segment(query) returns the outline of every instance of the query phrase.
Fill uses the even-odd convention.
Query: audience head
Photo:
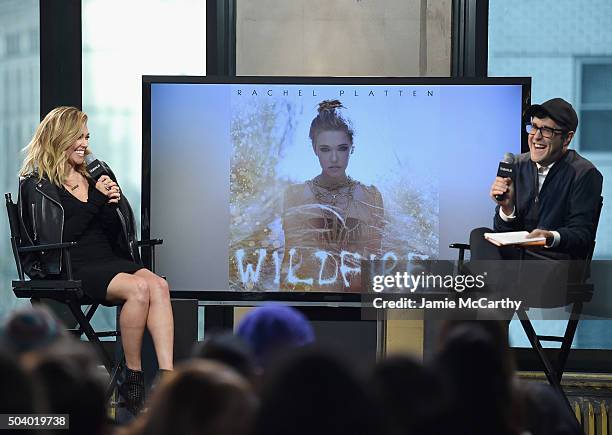
[[[34,306],[15,310],[8,318],[2,330],[1,340],[4,347],[18,356],[22,368],[28,372],[35,386],[36,402],[42,412],[65,414],[70,414],[70,430],[61,432],[67,434],[102,433],[106,422],[106,415],[104,391],[104,381],[99,372],[94,354],[89,346],[68,335],[63,326],[47,308],[40,306]],[[12,395],[18,390],[29,391],[27,381],[18,380],[25,386],[13,389],[9,387],[9,382],[2,382],[2,389],[10,391]]]
[[[250,312],[241,320],[236,331],[236,335],[244,340],[251,348],[258,364],[265,366],[270,360],[284,351],[309,344],[314,342],[314,333],[311,325],[304,315],[295,309],[281,304],[271,303],[256,308]]]
[[[515,373],[514,360],[508,341],[508,331],[507,322],[495,320],[497,314],[490,314],[491,318],[486,320],[455,320],[446,322],[443,326],[440,335],[439,345],[442,351],[447,346],[449,341],[453,341],[459,336],[464,336],[470,332],[476,334],[479,332],[487,336],[491,351],[496,355],[496,361],[500,363],[500,368],[507,380],[510,379]]]
[[[429,434],[452,433],[441,425],[448,420],[447,415],[448,400],[439,378],[430,369],[425,367],[413,358],[405,355],[394,355],[378,363],[371,374],[369,380],[369,387],[382,413],[383,421],[389,435]]]
[[[17,354],[21,354],[38,351],[55,343],[66,337],[63,326],[53,315],[49,310],[41,306],[28,306],[14,311],[9,315],[2,329],[1,337],[2,345],[11,351]]]
[[[69,430],[59,433],[80,435],[86,433],[94,435],[104,433],[106,429],[106,416],[104,376],[100,374],[96,361],[89,346],[76,340],[66,340],[60,344],[56,344],[42,352],[32,366],[31,371],[34,379],[40,387],[44,395],[47,406],[46,412],[58,414],[69,414]]]
[[[255,363],[249,347],[242,339],[229,332],[215,334],[201,342],[196,344],[193,351],[193,357],[217,361],[226,365],[235,370],[246,379],[253,381],[256,373]]]
[[[257,403],[256,398],[248,381],[229,367],[213,361],[193,360],[178,366],[172,373],[164,377],[153,396],[147,413],[140,416],[129,433],[143,435],[164,435],[168,434],[183,435],[246,435],[250,430]]]
[[[308,435],[317,434],[352,435],[375,434],[380,432],[376,410],[362,385],[352,373],[350,367],[330,355],[310,349],[301,349],[272,371],[263,389],[261,408],[254,429],[254,435]]]
[[[523,426],[526,433],[533,435],[546,435],[569,434],[581,435],[585,433],[572,411],[568,406],[563,396],[556,391],[548,384],[527,381],[519,384],[518,389],[520,395]]]
[[[453,405],[454,432],[458,434],[516,434],[518,425],[513,390],[513,366],[508,351],[507,340],[500,322],[490,321],[465,321],[449,323],[442,333],[442,346],[437,357],[437,369],[442,374],[449,391]]]
[[[6,352],[0,350],[0,409],[2,413],[13,414],[23,414],[35,412],[35,392],[33,384],[30,377],[20,366],[16,358],[12,355]]]

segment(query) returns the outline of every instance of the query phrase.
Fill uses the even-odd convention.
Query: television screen
[[[157,272],[167,277],[173,290],[229,292],[274,292],[355,294],[362,291],[361,260],[379,260],[391,266],[404,259],[452,259],[457,256],[448,243],[467,241],[471,228],[492,225],[494,204],[487,194],[505,152],[520,153],[523,136],[521,114],[529,86],[529,79],[491,79],[475,82],[446,79],[276,79],[248,78],[228,79],[144,77],[142,235],[165,239],[156,259]]]

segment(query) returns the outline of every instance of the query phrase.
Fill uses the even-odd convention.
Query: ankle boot
[[[134,415],[138,414],[142,408],[145,400],[145,396],[144,373],[141,371],[132,370],[126,367],[126,374],[124,382],[119,387],[119,392],[124,399],[126,408]]]
[[[151,393],[156,390],[163,380],[166,377],[173,372],[173,370],[163,369],[158,369],[157,375],[156,375],[155,379],[154,379],[150,389],[150,393]]]

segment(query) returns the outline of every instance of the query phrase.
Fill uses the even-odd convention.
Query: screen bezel
[[[151,174],[151,84],[215,84],[296,85],[399,85],[403,86],[420,85],[522,85],[522,114],[531,103],[531,77],[496,77],[474,78],[436,77],[266,77],[243,76],[237,77],[207,76],[160,76],[144,75],[142,79],[142,154],[141,207],[141,239],[150,240]],[[327,304],[346,303],[360,303],[362,293],[314,292],[266,291],[248,291],[190,290],[186,291],[175,290],[172,297],[195,299],[206,301],[264,302],[269,301],[320,303]],[[152,258],[148,250],[143,250],[142,257],[144,265],[151,268]],[[528,152],[527,135],[523,130],[521,134],[521,152]],[[163,238],[162,234],[153,236]]]

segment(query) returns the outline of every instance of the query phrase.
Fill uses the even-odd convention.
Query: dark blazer
[[[538,177],[536,164],[530,160],[529,153],[522,154],[518,157],[515,176],[515,213],[517,217],[513,222],[505,222],[499,215],[499,205],[496,209],[494,220],[494,229],[499,232],[540,229],[560,232],[560,245],[554,249],[568,254],[573,258],[585,258],[588,254],[595,236],[596,216],[602,190],[603,177],[593,164],[573,150],[569,150],[550,169],[538,194]]]
[[[64,240],[64,211],[60,199],[58,187],[45,178],[38,180],[38,174],[34,173],[20,179],[18,205],[21,226],[20,231],[20,246],[49,244],[54,243],[68,242],[73,240]],[[133,212],[127,199],[122,195],[116,209],[121,225],[122,230],[116,240],[110,241],[114,251],[119,255],[139,263],[141,262],[136,241],[136,227]],[[38,253],[28,253],[22,254],[22,263],[24,267],[24,272],[31,278],[41,278],[51,275],[59,275],[62,271],[62,254],[60,250],[51,250]],[[107,165],[102,162],[110,178],[116,182],[116,177]]]

